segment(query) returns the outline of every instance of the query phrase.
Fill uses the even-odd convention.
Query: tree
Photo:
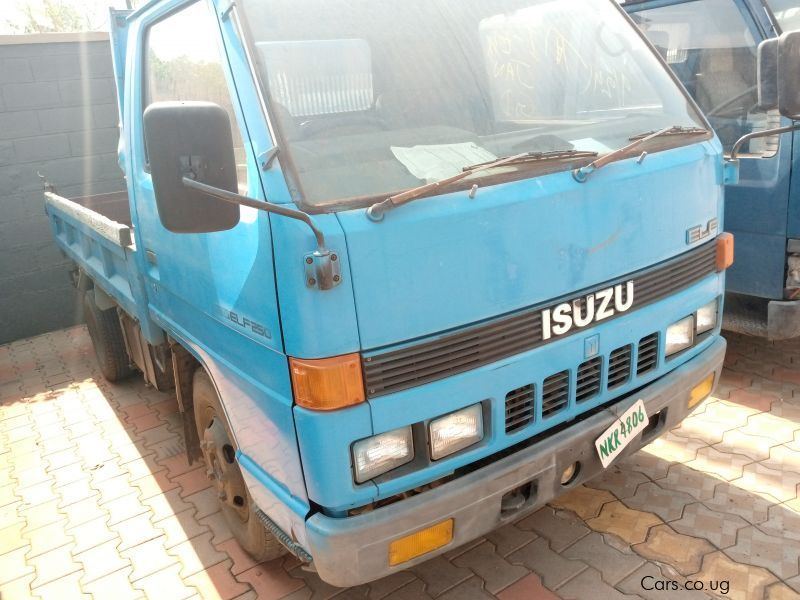
[[[18,16],[14,20],[6,19],[7,28],[16,33],[45,33],[107,30],[106,8],[110,3],[123,8],[126,4],[125,0],[25,0],[18,9]],[[133,1],[130,5],[136,6],[139,2]]]

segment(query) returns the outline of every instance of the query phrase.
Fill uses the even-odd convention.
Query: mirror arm
[[[755,138],[765,137],[789,132],[793,131],[800,130],[800,123],[793,123],[792,125],[784,127],[749,133],[741,137],[733,146],[730,156],[730,160],[736,160],[740,149],[745,143]]]
[[[329,253],[327,249],[324,234],[316,226],[309,215],[301,211],[288,208],[273,203],[256,201],[237,194],[196,181],[188,177],[184,176],[182,180],[185,186],[209,195],[229,203],[241,205],[303,221],[314,233],[320,254],[325,255]]]

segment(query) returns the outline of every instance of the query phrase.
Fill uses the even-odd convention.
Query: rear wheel
[[[90,289],[83,294],[83,311],[87,327],[95,352],[100,369],[105,379],[111,382],[119,381],[131,375],[133,371],[130,366],[130,362],[116,309],[102,310],[96,304],[93,290]]]
[[[193,406],[200,445],[204,456],[208,475],[217,490],[219,504],[227,523],[238,542],[254,559],[260,562],[276,558],[286,553],[286,549],[271,532],[267,530],[255,514],[255,507],[248,493],[240,468],[236,459],[236,446],[218,396],[208,375],[200,368],[195,373],[193,383]]]

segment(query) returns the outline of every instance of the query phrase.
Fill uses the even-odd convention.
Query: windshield
[[[776,18],[780,27],[783,32],[796,30],[800,29],[800,3],[796,0],[769,0],[768,4]]]
[[[346,199],[383,196],[454,175],[466,166],[528,151],[578,150],[605,153],[628,144],[631,136],[673,125],[705,126],[669,75],[611,0],[404,0],[246,0],[242,2],[273,116],[283,137],[281,151],[290,157],[303,203],[319,205]],[[673,146],[697,141],[679,137],[668,141]]]

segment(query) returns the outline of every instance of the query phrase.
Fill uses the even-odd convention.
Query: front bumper
[[[506,523],[524,516],[571,488],[599,474],[603,469],[595,449],[595,439],[609,427],[612,422],[638,399],[643,399],[649,416],[660,415],[656,426],[632,441],[623,452],[623,456],[634,452],[654,439],[657,435],[679,423],[688,414],[687,401],[690,390],[713,371],[716,383],[719,379],[726,347],[725,339],[719,338],[707,349],[680,367],[614,405],[513,454],[421,494],[361,515],[345,518],[332,518],[317,512],[306,521],[308,548],[320,577],[330,584],[344,587],[361,584],[409,567],[481,536]],[[388,564],[388,548],[392,541],[449,518],[454,518],[453,540],[446,546],[394,567]],[[532,492],[522,507],[509,511],[502,510],[501,504],[504,494],[530,483]],[[577,479],[566,487],[561,485],[560,478],[565,468],[576,461],[581,465]]]

